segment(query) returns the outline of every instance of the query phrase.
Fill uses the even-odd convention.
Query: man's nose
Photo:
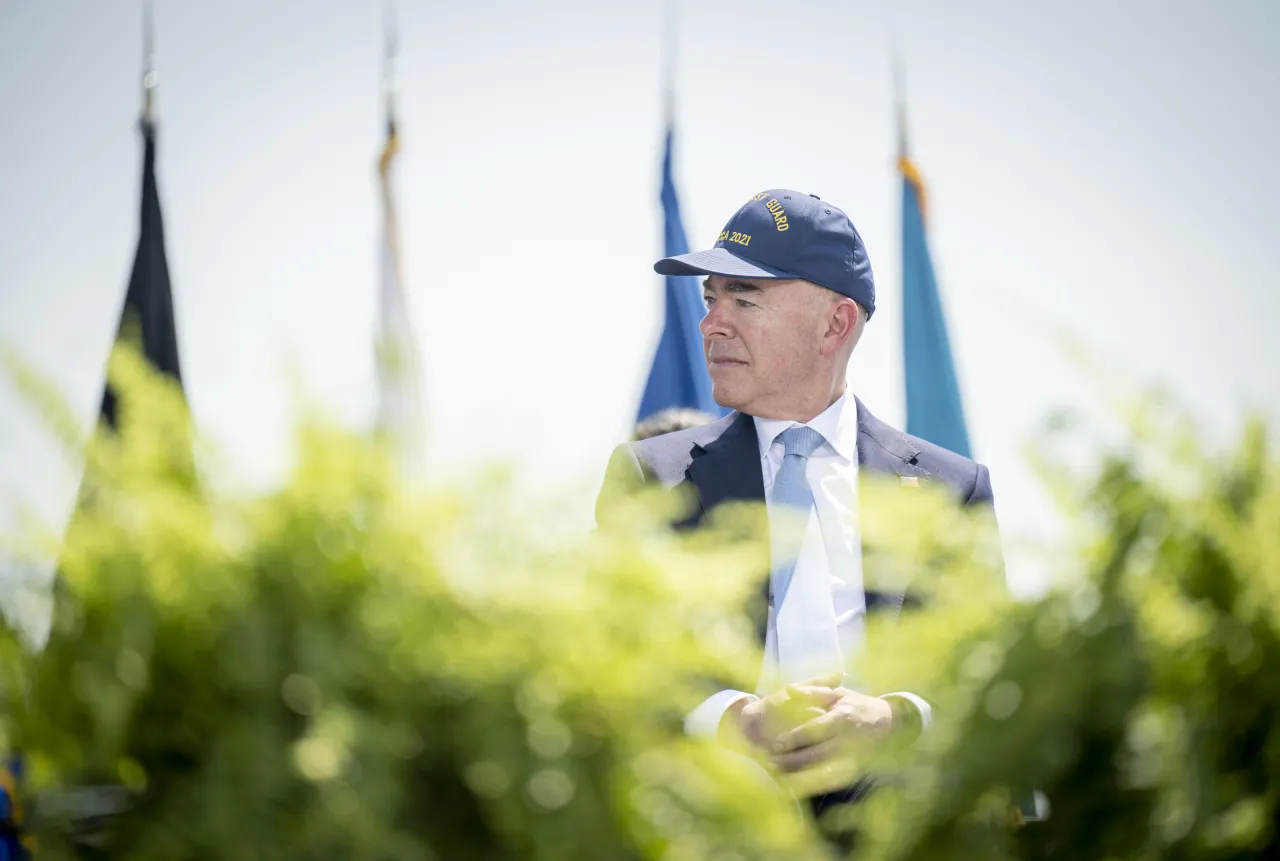
[[[704,339],[723,338],[732,337],[732,330],[724,314],[718,311],[717,307],[713,305],[699,323],[699,328]]]

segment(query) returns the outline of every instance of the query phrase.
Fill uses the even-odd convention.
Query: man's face
[[[821,365],[820,347],[827,322],[818,288],[804,281],[743,279],[712,275],[702,285],[708,311],[699,326],[704,342],[704,352],[717,404],[764,418],[791,418],[799,394],[813,389],[813,375]]]

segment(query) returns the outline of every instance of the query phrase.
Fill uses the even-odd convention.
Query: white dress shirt
[[[769,606],[763,664],[755,693],[763,696],[787,683],[802,681],[837,669],[844,672],[844,686],[860,690],[859,680],[850,676],[849,669],[864,647],[866,604],[862,568],[862,548],[858,522],[857,412],[855,399],[846,394],[809,422],[754,418],[759,445],[766,504],[771,519],[774,515],[773,484],[784,457],[783,444],[778,438],[786,429],[803,424],[818,432],[825,441],[808,457],[806,476],[815,501],[805,525],[790,586],[780,607]],[[727,690],[714,694],[688,714],[685,724],[687,733],[715,738],[724,712],[737,701],[754,696],[747,692]],[[882,695],[908,700],[920,713],[922,726],[928,727],[932,717],[930,704],[912,693],[900,692]]]

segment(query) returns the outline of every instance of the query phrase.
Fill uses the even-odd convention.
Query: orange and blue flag
[[[907,155],[904,133],[898,165],[902,178],[902,226],[903,334],[907,432],[966,457],[972,456],[960,390],[943,307],[930,254],[926,231],[926,198],[920,173]]]

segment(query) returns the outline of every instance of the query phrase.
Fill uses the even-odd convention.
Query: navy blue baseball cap
[[[865,308],[869,319],[875,307],[874,279],[865,246],[849,217],[843,211],[813,195],[785,189],[775,189],[756,194],[728,221],[713,248],[664,258],[653,266],[662,275],[715,275],[755,279],[798,279],[808,281],[849,297]]]

